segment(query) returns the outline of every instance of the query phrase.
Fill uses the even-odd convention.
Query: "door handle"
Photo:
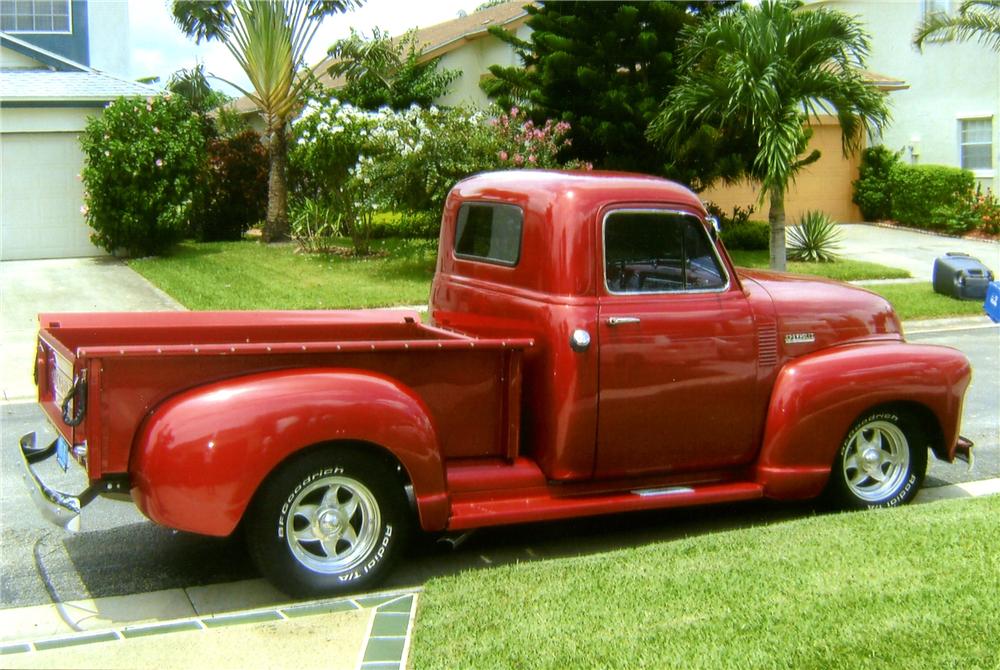
[[[610,327],[614,327],[619,325],[632,324],[636,324],[640,323],[640,317],[635,317],[626,316],[622,317],[611,317],[607,319],[607,323]]]

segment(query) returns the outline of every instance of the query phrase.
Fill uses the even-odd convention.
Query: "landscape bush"
[[[268,156],[259,134],[253,130],[247,129],[233,136],[215,137],[207,141],[206,162],[203,175],[205,200],[203,210],[194,213],[192,224],[192,233],[198,241],[238,241],[248,229],[265,217],[268,193]]]
[[[901,224],[921,228],[934,228],[957,232],[965,232],[974,223],[968,215],[969,197],[975,190],[975,181],[972,172],[959,168],[937,165],[910,165],[897,163],[889,170],[889,188],[892,195],[892,219]]]
[[[879,145],[865,149],[862,153],[858,179],[852,182],[854,192],[852,200],[858,206],[865,221],[879,221],[889,219],[892,214],[892,202],[890,184],[890,172],[893,166],[899,163],[899,152],[894,152],[883,146]]]
[[[82,211],[89,226],[95,231],[90,238],[96,245],[112,253],[122,252],[131,256],[143,256],[161,253],[186,235],[195,205],[202,200],[203,185],[200,177],[206,158],[206,144],[201,123],[182,97],[168,95],[148,98],[120,98],[108,104],[101,115],[90,118],[80,138],[85,161],[81,176],[85,190]]]
[[[465,177],[485,170],[524,167],[590,167],[582,164],[563,164],[557,157],[568,141],[569,124],[548,122],[537,126],[517,109],[489,114],[478,110],[411,107],[398,113],[386,107],[372,113],[342,102],[327,94],[311,99],[305,114],[294,124],[290,168],[294,196],[312,199],[330,206],[338,214],[340,230],[351,237],[357,253],[364,253],[370,238],[396,230],[427,238],[437,234],[442,206],[451,187]],[[401,216],[391,223],[379,220],[377,214],[391,211]]]
[[[765,250],[769,249],[770,227],[768,221],[748,220],[742,223],[733,223],[721,225],[721,236],[724,244],[728,249],[751,250]]]
[[[801,216],[797,226],[788,229],[788,259],[793,261],[808,262],[834,262],[838,257],[834,251],[841,239],[841,234],[834,220],[826,214],[820,211],[809,211]]]

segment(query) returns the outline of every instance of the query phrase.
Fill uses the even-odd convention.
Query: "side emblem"
[[[784,340],[786,344],[790,344],[811,343],[815,341],[815,334],[811,332],[805,332],[801,333],[790,333],[786,334]]]

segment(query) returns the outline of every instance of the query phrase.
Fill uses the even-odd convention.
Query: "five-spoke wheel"
[[[927,463],[927,442],[918,422],[908,414],[888,410],[873,412],[864,416],[855,423],[841,446],[830,482],[831,492],[840,503],[849,507],[881,507],[902,505],[912,499],[923,480]]]
[[[273,583],[292,595],[317,595],[338,593],[371,587],[384,576],[401,543],[409,520],[402,480],[390,465],[382,459],[354,448],[332,448],[309,451],[282,466],[264,485],[251,506],[247,520],[247,538],[251,555],[261,572]]]

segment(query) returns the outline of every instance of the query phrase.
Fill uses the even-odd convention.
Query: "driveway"
[[[934,259],[950,252],[963,252],[978,258],[997,275],[1000,275],[1000,244],[995,242],[954,238],[888,227],[865,224],[850,224],[839,226],[844,235],[838,252],[842,257],[873,262],[908,270],[915,279],[931,281]]]
[[[36,332],[38,327],[37,314],[43,312],[148,311],[184,310],[182,306],[118,260],[110,258],[88,258],[0,262],[0,360],[0,399],[5,401],[32,400],[35,395],[32,371]]]

